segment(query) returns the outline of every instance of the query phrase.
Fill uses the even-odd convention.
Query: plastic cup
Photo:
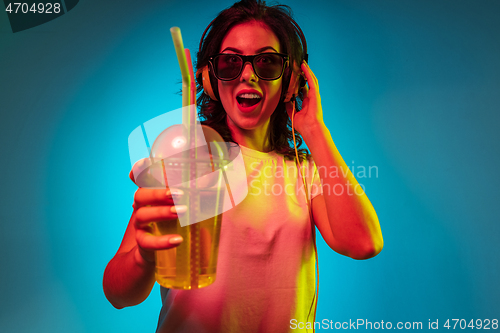
[[[172,189],[181,189],[184,194],[180,197],[174,197],[175,206],[186,205],[189,209],[175,222],[159,222],[153,223],[154,235],[180,234],[184,240],[180,245],[172,249],[156,251],[156,279],[159,284],[167,288],[184,289],[198,289],[209,285],[215,281],[223,206],[224,190],[224,168],[227,163],[227,148],[218,134],[210,128],[202,126],[206,144],[195,143],[191,149],[187,149],[182,146],[184,139],[187,135],[183,127],[173,127],[161,134],[156,140],[152,148],[153,164],[150,171],[154,178]],[[178,152],[174,153],[177,146]]]

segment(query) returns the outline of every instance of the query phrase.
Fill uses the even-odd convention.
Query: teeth
[[[236,97],[242,98],[249,99],[258,99],[262,98],[258,95],[254,93],[243,93],[245,94],[241,94]]]

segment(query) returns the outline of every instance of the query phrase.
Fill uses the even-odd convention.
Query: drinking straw
[[[181,228],[181,234],[187,244],[187,254],[183,251],[177,251],[176,262],[176,266],[177,270],[176,275],[179,279],[183,276],[189,277],[190,284],[189,289],[194,288],[198,288],[199,283],[198,278],[200,270],[199,235],[200,231],[199,226],[196,222],[196,213],[199,208],[196,192],[196,116],[196,100],[196,88],[189,49],[184,49],[181,33],[179,27],[173,27],[170,29],[181,72],[182,80],[182,98],[183,110],[182,123],[186,131],[187,149],[183,151],[182,183],[189,183],[187,206],[187,211],[185,217],[188,221],[188,225]]]

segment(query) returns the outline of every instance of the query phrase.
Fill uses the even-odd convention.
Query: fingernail
[[[167,192],[167,196],[181,196],[185,193],[181,190],[177,189],[169,189]]]
[[[174,213],[181,214],[186,212],[187,210],[187,206],[185,205],[180,205],[176,206],[172,206],[171,208],[171,212]]]
[[[172,237],[169,239],[169,243],[173,245],[181,243],[183,240],[184,239],[180,236],[174,236],[176,237]]]

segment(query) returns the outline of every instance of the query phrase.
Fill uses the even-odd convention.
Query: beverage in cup
[[[222,215],[224,204],[224,191],[227,185],[225,171],[228,162],[227,158],[228,154],[226,145],[216,131],[206,126],[201,126],[204,140],[199,140],[189,149],[183,145],[187,136],[185,126],[173,126],[161,133],[155,141],[151,150],[151,165],[146,171],[152,179],[157,182],[154,187],[170,188],[174,193],[177,188],[184,193],[180,196],[172,195],[175,206],[184,205],[188,207],[187,212],[179,215],[178,221],[153,222],[154,235],[164,235],[177,234],[182,236],[184,240],[179,246],[171,249],[156,251],[156,279],[159,284],[167,288],[186,289],[195,289],[207,286],[215,281]]]

